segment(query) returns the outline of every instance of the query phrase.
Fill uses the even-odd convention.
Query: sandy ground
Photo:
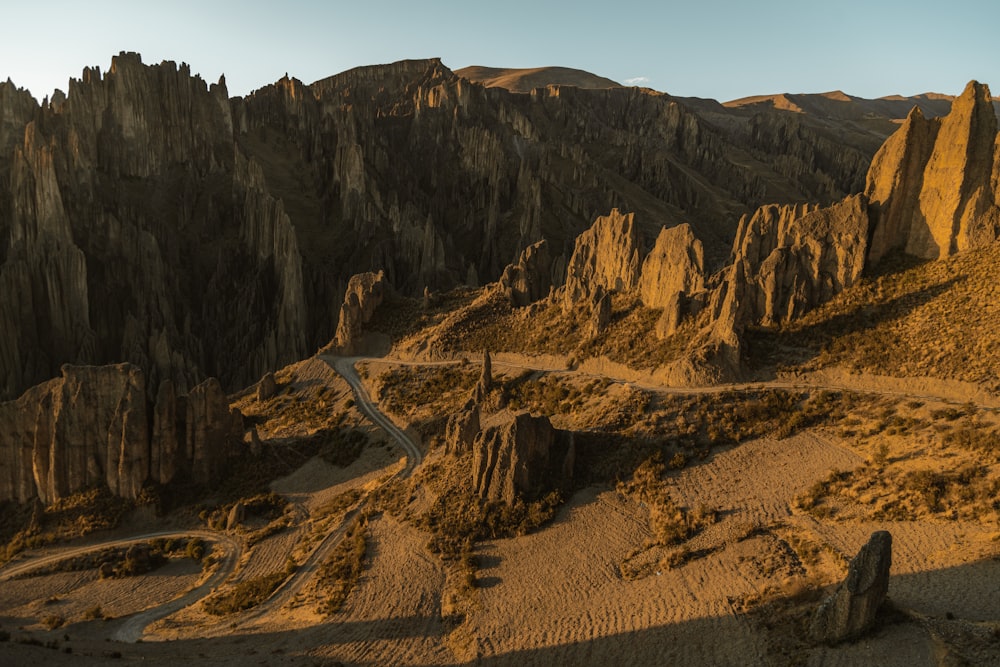
[[[211,624],[197,604],[151,627],[153,641],[132,645],[96,641],[113,630],[116,622],[82,621],[84,609],[99,603],[105,613],[119,616],[171,598],[193,585],[198,573],[181,567],[130,580],[101,582],[91,573],[62,574],[6,583],[0,589],[0,626],[11,631],[15,641],[0,643],[0,664],[72,664],[73,656],[16,641],[24,633],[94,656],[88,664],[122,664],[122,660],[174,664],[182,655],[185,662],[219,665],[293,664],[438,665],[665,664],[688,665],[883,665],[1000,664],[996,627],[1000,627],[1000,552],[995,525],[937,519],[911,522],[820,521],[793,509],[795,496],[831,471],[855,468],[868,454],[826,431],[808,431],[784,440],[764,438],[722,450],[670,476],[670,493],[681,506],[714,508],[720,518],[686,545],[697,555],[678,567],[656,567],[666,548],[643,549],[650,536],[647,509],[606,487],[590,487],[575,493],[547,527],[524,537],[482,543],[478,548],[479,571],[469,613],[461,625],[441,618],[447,566],[426,550],[428,535],[388,515],[376,515],[369,521],[369,547],[363,574],[341,613],[321,618],[306,594],[271,614],[244,624],[238,616]],[[789,647],[780,635],[763,630],[759,618],[743,613],[744,603],[813,581],[832,582],[843,576],[843,563],[878,529],[892,532],[894,545],[890,599],[911,619],[887,624],[865,640],[834,648]],[[350,488],[370,488],[402,466],[400,451],[374,444],[350,467],[340,469],[316,459],[272,485],[315,522],[317,509]],[[258,576],[277,569],[311,528],[308,522],[256,544],[235,578]],[[789,542],[798,536],[821,544],[829,555],[818,566],[801,562]],[[68,618],[68,626],[51,632],[36,629],[38,620],[51,606]],[[622,575],[623,562],[646,558],[652,565],[649,575],[630,580]],[[299,382],[328,382],[326,364],[299,367]],[[123,660],[106,655],[120,650]]]

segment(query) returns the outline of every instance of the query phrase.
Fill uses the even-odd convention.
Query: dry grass
[[[226,591],[216,593],[204,600],[202,604],[205,611],[210,614],[218,616],[236,613],[250,609],[267,600],[276,589],[294,572],[294,564],[289,560],[285,570],[242,581]]]
[[[942,260],[920,263],[910,259],[893,258],[883,265],[879,274],[866,279],[780,331],[762,331],[750,334],[750,347],[757,365],[790,364],[808,369],[839,365],[854,371],[905,377],[934,377],[979,383],[994,390],[1000,387],[1000,307],[1000,284],[994,279],[1000,269],[1000,243]]]
[[[579,361],[595,357],[602,357],[637,368],[656,368],[677,359],[699,327],[694,318],[689,318],[675,335],[663,340],[656,338],[655,327],[661,311],[644,307],[635,295],[613,294],[612,299],[612,314],[607,328],[594,338],[589,336],[590,311],[582,305],[570,312],[564,312],[562,305],[550,300],[543,300],[527,308],[514,308],[499,292],[487,296],[481,291],[479,298],[426,329],[414,333],[411,339],[403,342],[403,346],[414,346],[418,340],[432,341],[431,345],[437,353],[456,356],[468,351],[488,350],[524,354],[548,354],[569,356]]]
[[[678,506],[670,495],[665,477],[667,467],[658,452],[642,463],[634,472],[631,479],[618,485],[619,493],[648,508],[650,529],[654,537],[652,542],[646,546],[668,546],[681,544],[718,520],[718,514],[714,509],[704,506],[692,510]]]
[[[107,487],[82,491],[54,502],[40,512],[34,512],[27,506],[17,506],[8,502],[4,529],[10,536],[4,549],[0,549],[0,563],[6,562],[22,551],[82,537],[97,531],[110,529],[116,527],[128,511],[134,507],[135,503],[112,495]]]
[[[343,538],[319,569],[318,576],[319,585],[325,589],[326,595],[320,606],[320,612],[328,616],[340,611],[348,596],[360,577],[367,549],[368,538],[367,519],[359,516],[347,529]]]
[[[381,400],[393,413],[408,416],[421,412],[437,413],[450,411],[467,400],[481,373],[481,367],[472,364],[424,367],[417,366],[394,369],[382,374],[378,378]]]

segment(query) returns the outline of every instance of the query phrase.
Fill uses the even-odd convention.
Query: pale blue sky
[[[0,81],[9,77],[41,99],[89,66],[109,67],[111,56],[123,50],[140,51],[145,62],[184,61],[210,82],[225,73],[230,94],[243,94],[279,79],[285,72],[308,83],[356,66],[438,55],[453,70],[471,64],[508,67],[565,66],[584,69],[622,82],[642,78],[649,87],[678,95],[732,99],[753,94],[839,90],[865,97],[933,91],[957,95],[970,78],[993,84],[994,94],[1000,94],[1000,2],[979,0],[841,1],[822,3],[799,0],[653,2],[626,0],[576,3],[515,0],[496,2],[430,0],[237,2],[199,1],[122,2],[49,0],[40,2],[2,0],[0,11]]]

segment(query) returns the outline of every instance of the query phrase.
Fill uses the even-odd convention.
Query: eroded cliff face
[[[1000,211],[997,187],[997,123],[988,86],[972,81],[954,102],[949,114],[941,118],[927,119],[915,108],[904,124],[878,151],[868,174],[866,188],[875,216],[869,261],[873,266],[893,249],[926,259],[937,259],[995,240],[1000,232]]]
[[[857,195],[825,208],[810,206],[766,206],[741,221],[734,249],[734,263],[743,263],[743,270],[730,276],[742,275],[745,284],[733,289],[742,292],[742,311],[739,317],[749,324],[776,325],[796,318],[854,284],[861,276],[865,263],[869,222],[865,197]]]
[[[712,293],[709,319],[683,359],[675,365],[676,377],[689,382],[716,381],[740,377],[741,335],[747,325],[774,326],[786,322],[827,301],[856,282],[867,267],[875,266],[893,250],[926,259],[936,259],[995,241],[1000,235],[1000,224],[997,121],[987,86],[972,81],[945,116],[928,120],[916,107],[877,153],[868,174],[866,192],[825,207],[814,205],[766,206],[741,220],[732,254],[732,265],[721,274],[721,282]]]
[[[575,238],[596,216],[615,207],[636,212],[651,239],[663,227],[687,221],[704,244],[705,262],[720,265],[731,240],[731,221],[766,200],[838,197],[854,182],[826,159],[814,159],[813,178],[781,166],[783,150],[801,154],[801,141],[770,146],[768,135],[725,133],[670,96],[634,88],[587,90],[553,86],[523,94],[482,87],[456,75],[435,59],[355,69],[308,86],[287,77],[244,98],[228,99],[224,79],[210,86],[183,64],[144,65],[136,53],[116,56],[106,74],[92,67],[41,106],[11,84],[0,84],[0,334],[7,343],[0,352],[0,398],[12,398],[31,385],[55,376],[62,363],[134,362],[146,372],[151,394],[167,379],[182,394],[212,374],[228,389],[243,385],[329,341],[338,322],[335,308],[351,275],[384,270],[387,282],[413,296],[425,290],[492,281],[527,248],[546,238],[556,285]],[[545,288],[523,287],[530,302]]]
[[[148,402],[144,372],[132,364],[103,366],[62,366],[60,377],[33,387],[15,401],[0,403],[0,500],[28,501],[36,497],[47,504],[94,485],[105,485],[113,494],[135,499],[146,482],[170,483],[181,471],[200,484],[216,480],[242,432],[242,419],[232,413],[217,380],[211,379],[193,389],[187,397],[177,397],[169,380],[161,384],[155,405]]]
[[[144,369],[152,392],[166,379],[184,394],[209,372],[217,373],[232,387],[304,355],[306,323],[300,260],[294,232],[278,201],[269,195],[258,165],[241,155],[235,144],[231,112],[224,81],[209,86],[182,64],[143,65],[137,54],[115,56],[107,74],[91,68],[70,82],[68,97],[58,92],[43,106],[34,105],[16,143],[12,138],[25,115],[23,98],[0,92],[1,138],[0,175],[0,334],[7,343],[0,350],[0,397],[13,398],[30,385],[57,375],[62,363],[132,362]]]

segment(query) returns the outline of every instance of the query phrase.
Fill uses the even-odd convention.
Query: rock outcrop
[[[194,481],[207,484],[215,480],[232,453],[231,446],[241,435],[241,420],[231,412],[217,380],[211,379],[195,388],[186,398],[176,396],[170,380],[160,385],[155,405],[148,402],[143,370],[129,364],[97,367],[63,366],[61,377],[33,387],[17,400],[0,404],[0,500],[27,501],[35,497],[47,504],[94,485],[103,485],[120,497],[135,498],[147,481],[169,483],[183,470]]]
[[[384,270],[386,282],[408,293],[494,281],[518,252],[546,238],[554,267],[596,215],[615,206],[634,211],[650,224],[649,234],[687,219],[705,244],[706,258],[722,259],[732,217],[768,200],[832,199],[850,191],[867,157],[852,154],[852,162],[824,152],[802,153],[810,135],[795,131],[779,142],[754,131],[728,134],[671,96],[636,88],[585,90],[555,86],[520,94],[474,84],[432,59],[356,69],[307,85],[288,76],[243,98],[229,98],[224,79],[209,85],[182,63],[143,64],[137,53],[121,53],[106,73],[91,67],[41,105],[11,83],[0,84],[0,341],[0,399],[14,398],[33,385],[56,376],[62,363],[134,363],[144,370],[151,393],[168,379],[182,395],[211,374],[229,390],[247,384],[330,340],[337,326],[335,304],[352,274]],[[545,259],[526,251],[522,275],[509,277],[518,304],[546,294]],[[730,159],[734,151],[751,152],[753,164]]]
[[[478,403],[474,400],[470,400],[460,411],[449,416],[445,431],[445,450],[447,455],[458,456],[472,451],[472,447],[476,437],[480,431],[480,411]]]
[[[363,325],[369,321],[385,296],[385,275],[381,271],[376,274],[370,272],[351,276],[340,311],[335,338],[336,345],[343,354],[356,354],[362,345]]]
[[[704,250],[702,242],[696,238],[689,224],[682,224],[674,227],[661,229],[653,248],[643,261],[639,279],[639,290],[643,304],[652,308],[665,308],[681,294],[689,296],[703,291],[705,287],[705,269]]]
[[[997,121],[988,87],[973,80],[953,103],[950,112],[942,118],[925,118],[918,108],[914,109],[899,130],[889,138],[876,154],[867,177],[866,192],[875,213],[869,265],[877,264],[889,251],[898,250],[917,257],[936,259],[995,240],[1000,234],[1000,193],[997,188],[1000,153],[997,144]]]
[[[556,283],[554,279],[554,271],[558,272],[558,263],[554,262],[550,254],[548,241],[542,240],[525,248],[517,262],[506,267],[498,282],[498,286],[513,306],[520,307],[529,305],[547,297]]]
[[[567,475],[571,476],[575,451],[570,434],[561,433],[552,427],[546,416],[533,417],[526,412],[516,413],[503,412],[495,416],[476,437],[472,447],[472,474],[474,490],[483,500],[511,504],[518,499],[533,500],[556,482],[565,480]]]
[[[661,229],[653,248],[643,262],[639,282],[640,299],[648,307],[662,309],[662,314],[657,323],[656,334],[661,340],[673,335],[686,315],[695,313],[699,308],[693,298],[697,295],[701,296],[705,289],[704,247],[701,241],[695,237],[690,225],[682,224],[674,227]]]
[[[730,280],[742,278],[746,284],[733,286],[730,291],[742,294],[741,311],[736,318],[747,324],[772,325],[788,321],[825,302],[857,281],[865,268],[869,222],[865,197],[853,196],[826,208],[803,206],[786,207],[768,206],[741,220],[734,247],[734,263],[743,264],[741,272],[730,272]]]
[[[817,642],[832,644],[860,637],[873,626],[879,609],[888,591],[891,560],[892,538],[888,531],[876,531],[851,562],[846,580],[839,585],[836,591],[815,610],[809,629],[811,638]]]
[[[591,227],[577,237],[573,252],[567,265],[565,284],[562,289],[563,308],[568,312],[581,303],[596,303],[595,294],[609,292],[626,292],[634,290],[639,282],[641,257],[643,253],[642,243],[633,213],[622,214],[614,208],[609,215],[597,218]]]

